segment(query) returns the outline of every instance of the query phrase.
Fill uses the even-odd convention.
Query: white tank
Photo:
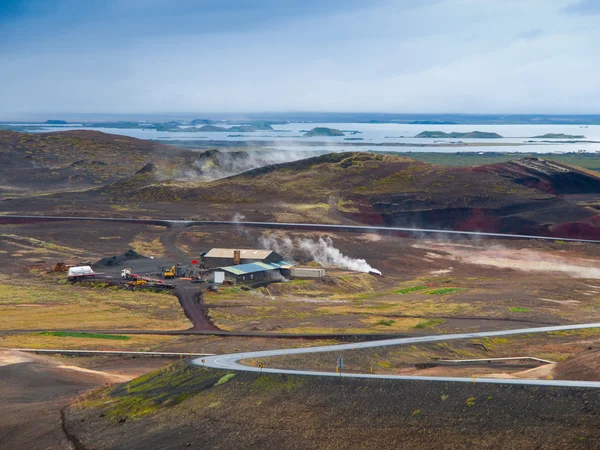
[[[78,267],[73,267],[69,268],[68,273],[68,278],[84,277],[88,277],[96,274],[90,266],[76,266]]]

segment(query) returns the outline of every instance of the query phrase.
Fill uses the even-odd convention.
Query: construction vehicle
[[[125,279],[126,280],[135,280],[139,278],[139,275],[135,274],[132,273],[132,269],[130,268],[126,268],[121,270],[121,278]]]
[[[54,272],[67,272],[70,266],[62,262],[57,262],[51,271]]]
[[[163,267],[162,269],[163,273],[163,277],[166,279],[174,279],[176,274],[176,270],[175,266],[171,266],[173,267],[167,268]]]

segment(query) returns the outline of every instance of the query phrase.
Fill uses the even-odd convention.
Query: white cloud
[[[133,35],[121,40],[99,39],[98,30],[110,31],[108,25],[94,24],[94,34],[83,24],[49,42],[33,42],[17,51],[5,48],[0,53],[3,63],[3,81],[0,85],[0,118],[26,112],[68,112],[287,111],[293,110],[332,111],[433,112],[598,113],[600,90],[597,80],[600,58],[597,54],[600,32],[593,18],[579,14],[564,14],[571,2],[564,0],[442,0],[430,3],[389,1],[361,10],[340,7],[330,11],[269,24],[261,27],[214,33],[177,32]],[[177,23],[165,23],[165,27],[175,28]]]

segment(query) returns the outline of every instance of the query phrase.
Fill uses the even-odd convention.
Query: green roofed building
[[[225,278],[236,283],[250,283],[272,279],[273,280],[278,280],[282,278],[282,271],[285,273],[295,266],[295,264],[285,261],[280,261],[272,263],[266,263],[258,262],[222,267],[218,270],[225,271]]]

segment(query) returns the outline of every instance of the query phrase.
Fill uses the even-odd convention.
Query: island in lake
[[[324,127],[316,127],[311,130],[306,132],[303,136],[305,137],[326,136],[345,136],[345,135],[342,131],[335,129]]]
[[[472,139],[496,139],[504,137],[496,133],[490,132],[485,132],[477,131],[467,132],[463,133],[457,132],[446,133],[441,131],[424,131],[415,136],[415,138],[449,138]]]
[[[583,139],[586,137],[583,135],[571,135],[560,133],[548,133],[543,135],[537,136],[533,136],[533,138],[540,139]]]

